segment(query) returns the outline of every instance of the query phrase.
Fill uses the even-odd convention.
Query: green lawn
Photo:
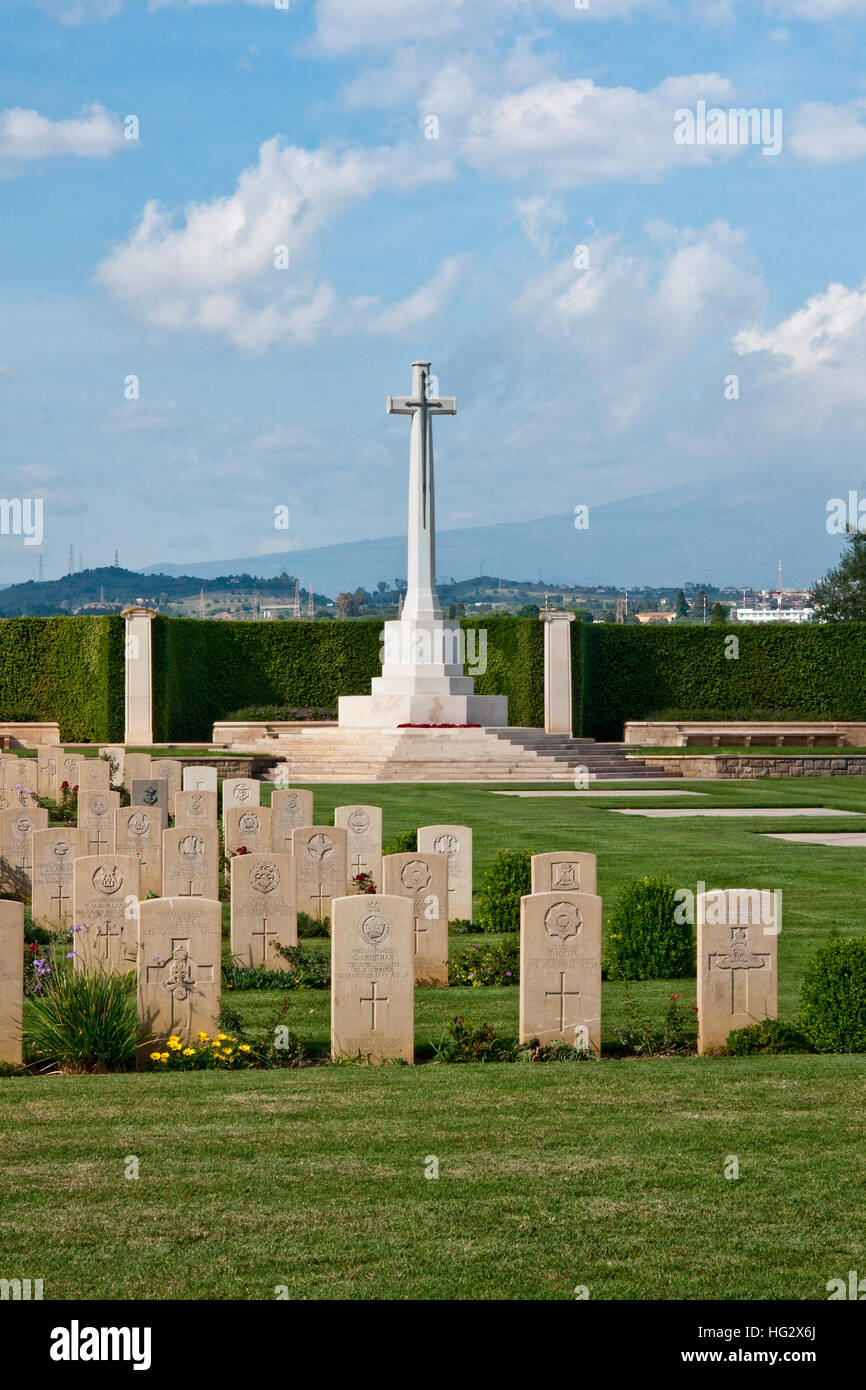
[[[826,1281],[866,1265],[861,1202],[866,1058],[800,1056],[759,1059],[616,1060],[549,1065],[446,1066],[429,1061],[450,1017],[492,1022],[509,1038],[517,1035],[517,989],[418,990],[416,1009],[416,1068],[315,1067],[286,1072],[1,1080],[0,1085],[0,1273],[45,1278],[45,1298],[270,1298],[279,1284],[294,1298],[569,1298],[584,1284],[594,1298],[826,1298]],[[792,1017],[805,964],[828,935],[862,933],[863,852],[765,840],[764,830],[860,829],[853,818],[655,820],[615,815],[611,805],[664,806],[665,799],[527,799],[494,796],[489,785],[433,786],[315,786],[317,820],[328,823],[335,805],[364,800],[384,807],[386,839],[418,824],[454,821],[475,829],[475,888],[498,847],[596,851],[606,912],[629,875],[667,872],[677,887],[741,886],[783,890],[779,1013]],[[671,798],[671,806],[827,806],[866,813],[866,784],[842,778],[732,784],[672,783],[707,795]],[[296,991],[284,1020],[317,1055],[327,1051],[329,999],[325,991]],[[631,998],[656,1023],[671,992],[689,1009],[696,988],[692,980],[633,984]],[[253,1033],[273,1023],[282,994],[238,991],[226,997]],[[603,987],[603,1041],[609,1050],[626,1011],[626,987],[610,982]],[[141,1161],[138,1182],[123,1178],[127,1154]],[[440,1159],[440,1180],[423,1177],[428,1154]],[[725,1180],[728,1155],[739,1158],[740,1180]],[[452,951],[474,938],[454,937]]]
[[[2,1182],[0,1225],[3,1272],[45,1279],[45,1299],[268,1299],[284,1284],[291,1298],[571,1298],[580,1284],[596,1299],[826,1299],[826,1281],[863,1266],[862,1149],[866,1068],[861,1058],[778,1058],[360,1069],[9,1081],[0,1086]],[[739,1160],[740,1179],[726,1180],[723,1166],[731,1154]],[[139,1180],[123,1177],[129,1154],[139,1158]],[[439,1181],[424,1178],[428,1157],[439,1159]]]

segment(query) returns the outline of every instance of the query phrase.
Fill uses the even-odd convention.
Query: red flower
[[[248,848],[241,846],[234,852],[238,855],[245,855],[249,853]]]
[[[68,781],[63,781],[61,784],[61,790],[66,790],[70,787]]]
[[[29,946],[30,953],[33,954],[37,953],[39,948],[37,943],[33,941]]]

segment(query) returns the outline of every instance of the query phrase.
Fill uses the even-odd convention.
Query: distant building
[[[638,612],[636,616],[639,622],[643,624],[656,623],[665,623],[670,624],[676,620],[676,614],[672,611],[650,611],[648,612]]]
[[[741,622],[752,623],[785,622],[794,623],[803,623],[811,621],[814,617],[815,611],[811,606],[786,608],[772,607],[740,607],[736,609],[737,620]]]

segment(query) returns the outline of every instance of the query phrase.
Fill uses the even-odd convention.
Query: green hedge
[[[646,719],[866,719],[866,622],[796,626],[749,625],[660,627],[606,624],[579,625],[575,681],[576,731],[596,739],[621,739],[624,721]],[[726,658],[726,643],[736,636],[740,653],[736,659]]]
[[[380,622],[376,620],[258,623],[156,617],[153,623],[154,738],[158,741],[200,740],[211,736],[212,725],[232,710],[255,705],[323,706],[335,709],[339,695],[369,695],[371,679],[380,673]],[[511,723],[535,725],[543,724],[542,625],[531,619],[469,619],[464,626],[487,629],[487,672],[475,680],[477,693],[508,694]]]
[[[0,719],[20,721],[58,721],[62,740],[70,742],[112,742],[124,739],[124,620],[118,616],[74,617],[70,616],[0,618]]]

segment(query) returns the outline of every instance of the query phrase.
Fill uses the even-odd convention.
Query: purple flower
[[[71,929],[72,933],[78,933],[86,930],[86,925],[72,925]]]
[[[66,953],[66,959],[71,959],[75,958],[75,952],[73,951],[69,951],[71,952]]]

